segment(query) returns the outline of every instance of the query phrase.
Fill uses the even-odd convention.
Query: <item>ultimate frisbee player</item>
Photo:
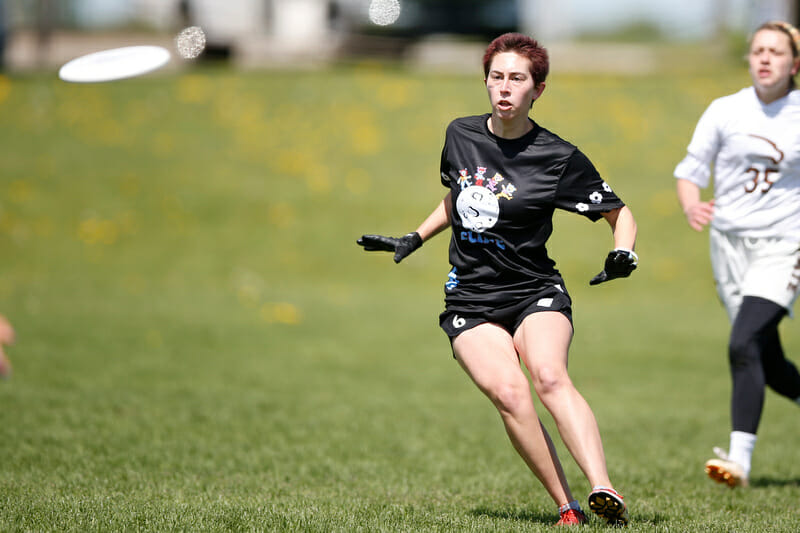
[[[500,414],[512,444],[560,509],[559,525],[581,524],[587,520],[570,490],[552,442],[535,409],[530,384],[520,364],[528,368],[536,395],[553,417],[563,441],[592,486],[589,508],[612,525],[628,524],[627,506],[609,479],[599,429],[591,408],[574,386],[567,372],[568,349],[573,335],[571,299],[553,260],[548,256],[545,244],[553,230],[552,217],[556,208],[583,215],[593,221],[605,218],[613,232],[614,248],[605,259],[604,270],[589,282],[595,284],[630,275],[638,263],[634,248],[637,227],[631,213],[582,152],[529,118],[530,107],[543,93],[549,66],[547,51],[534,40],[521,34],[504,34],[493,41],[484,53],[483,66],[492,113],[455,119],[447,129],[441,161],[441,181],[449,192],[416,231],[400,238],[366,234],[357,242],[367,250],[393,251],[396,263],[449,226],[452,230],[449,257],[452,268],[445,283],[445,310],[440,316],[440,325],[451,341],[454,356],[479,389],[492,401]]]
[[[728,349],[732,385],[730,446],[728,450],[714,449],[718,457],[708,460],[704,469],[711,478],[734,487],[748,484],[752,455],[763,407],[766,386],[800,404],[800,376],[796,367],[784,356],[777,326],[791,310],[800,290],[800,91],[796,88],[794,77],[800,68],[800,31],[787,23],[778,21],[760,25],[751,39],[748,57],[752,86],[713,101],[698,122],[686,156],[675,168],[678,198],[691,228],[700,231],[710,223],[711,262],[718,292],[732,323]],[[708,186],[712,176],[712,164],[715,196],[712,201],[701,201],[700,189]]]

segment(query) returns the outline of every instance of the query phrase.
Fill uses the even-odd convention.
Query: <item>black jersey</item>
[[[479,304],[498,292],[523,293],[548,285],[562,283],[554,261],[548,257],[545,244],[552,232],[552,219],[555,207],[581,214],[596,222],[605,213],[624,205],[603,180],[586,156],[573,145],[535,123],[531,131],[518,139],[503,139],[488,130],[489,114],[456,119],[448,126],[441,161],[441,181],[452,190],[450,261],[453,268],[445,285],[448,305],[458,302]]]

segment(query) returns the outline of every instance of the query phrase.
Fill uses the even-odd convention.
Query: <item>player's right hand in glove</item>
[[[595,285],[618,278],[627,277],[637,268],[638,262],[638,256],[631,250],[621,248],[617,248],[609,253],[605,261],[604,269],[600,273],[590,280],[590,285]]]
[[[394,260],[396,264],[422,246],[423,242],[421,237],[416,231],[399,238],[376,235],[364,235],[357,240],[357,244],[361,245],[365,251],[387,251],[394,252]]]

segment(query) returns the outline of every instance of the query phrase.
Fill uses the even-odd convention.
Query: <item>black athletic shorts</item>
[[[470,310],[470,305],[461,305],[457,302],[449,302],[445,311],[440,314],[440,326],[452,341],[459,334],[482,323],[491,323],[499,325],[508,331],[512,336],[525,318],[529,315],[538,312],[551,311],[560,312],[572,323],[571,299],[562,285],[552,285],[537,291],[527,291],[523,294],[517,295],[504,293],[492,295],[491,300],[493,305],[489,307],[482,305],[482,310],[476,311]]]

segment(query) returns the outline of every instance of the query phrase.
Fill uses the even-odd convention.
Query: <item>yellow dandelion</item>
[[[176,88],[178,100],[185,103],[204,103],[208,101],[210,96],[213,92],[213,88],[208,77],[200,75],[186,75],[180,77],[179,81]]]
[[[358,155],[370,155],[379,152],[383,146],[383,136],[381,131],[371,124],[367,123],[363,123],[354,128],[351,133],[351,145],[354,153]]]
[[[108,245],[114,244],[117,240],[119,233],[117,226],[113,221],[91,217],[80,222],[78,229],[78,238],[87,245],[103,244]]]
[[[264,303],[261,308],[260,313],[262,320],[268,323],[276,323],[288,325],[297,325],[301,323],[302,319],[300,311],[295,305],[285,302],[279,302],[275,303]]]
[[[378,101],[385,107],[391,109],[403,108],[408,106],[417,89],[417,84],[407,81],[397,80],[393,80],[387,82],[383,82],[378,89],[377,94]]]
[[[8,199],[16,203],[21,204],[28,202],[33,197],[34,191],[33,186],[26,180],[19,179],[12,182],[8,187]]]
[[[277,170],[281,173],[292,175],[299,175],[305,170],[305,155],[301,152],[297,150],[283,150],[278,155],[275,162]]]

